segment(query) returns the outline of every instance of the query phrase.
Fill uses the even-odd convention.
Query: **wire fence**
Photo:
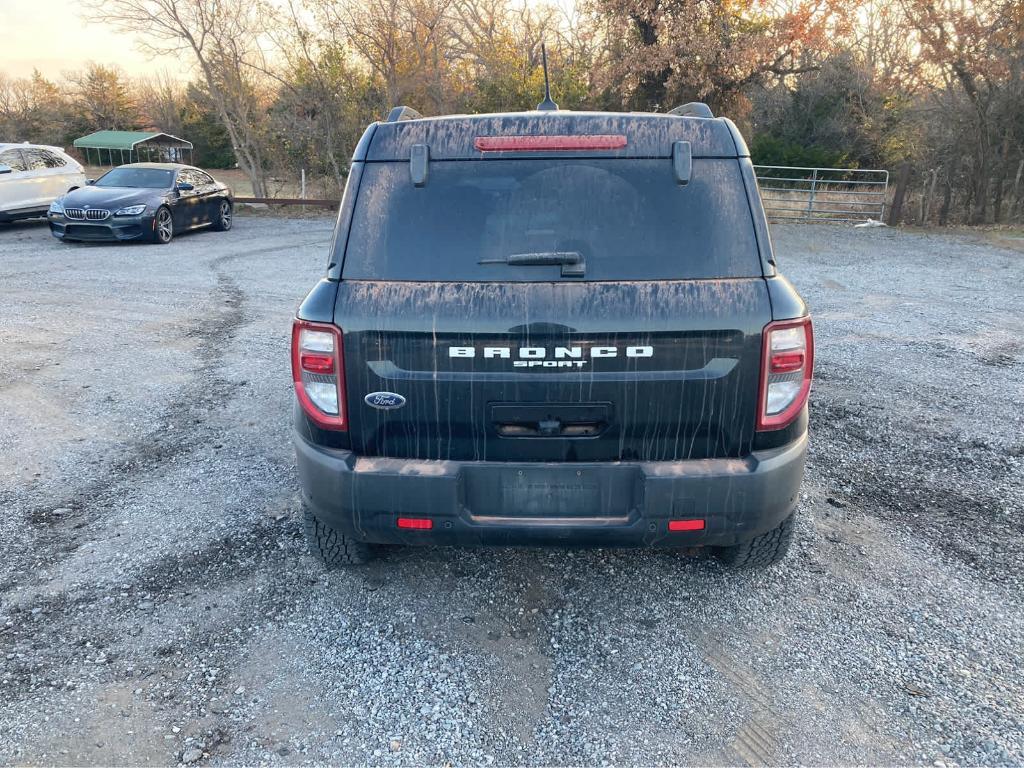
[[[881,221],[884,216],[888,191],[889,171],[880,169],[848,169],[755,165],[754,167],[766,212],[769,218],[775,220],[825,221],[841,222],[862,221],[869,219]]]
[[[858,222],[870,219],[883,221],[888,205],[889,171],[882,169],[850,169],[755,165],[755,172],[766,213],[771,220],[781,221]],[[306,180],[303,172],[297,197],[259,197],[237,196],[236,202],[272,205],[335,208],[339,205],[339,199],[305,198]]]

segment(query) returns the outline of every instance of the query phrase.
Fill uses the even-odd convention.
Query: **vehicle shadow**
[[[11,222],[6,222],[0,221],[0,233],[9,232],[13,232],[36,229],[42,227],[46,227],[48,223],[45,217],[28,219],[21,219]]]
[[[0,221],[0,238],[9,233],[15,234],[35,232],[48,228],[48,220],[44,217],[29,219],[21,219],[11,222]],[[147,237],[131,240],[82,241],[70,240],[60,240],[53,238],[57,242],[71,246],[86,247],[101,247],[115,245],[160,245]],[[209,227],[199,227],[195,229],[188,229],[175,233],[172,243],[177,241],[181,238],[209,231]]]

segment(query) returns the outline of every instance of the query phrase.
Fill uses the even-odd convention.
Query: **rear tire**
[[[732,546],[715,548],[715,555],[729,568],[764,568],[777,563],[784,559],[790,546],[794,531],[795,513],[792,513],[777,527],[748,541]]]
[[[229,231],[233,223],[233,207],[230,201],[224,199],[219,206],[217,215],[212,228],[216,231]]]
[[[373,558],[372,548],[367,543],[355,540],[323,522],[316,517],[308,506],[303,505],[304,523],[305,532],[310,552],[315,556],[329,569],[364,564]]]

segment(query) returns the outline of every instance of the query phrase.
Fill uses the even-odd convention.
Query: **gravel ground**
[[[967,236],[823,227],[779,227],[775,231],[780,262],[815,310],[818,359],[812,410],[812,446],[795,547],[786,563],[767,572],[729,573],[710,560],[663,552],[615,551],[397,549],[367,568],[327,574],[304,552],[289,431],[288,329],[293,309],[324,268],[331,221],[241,217],[232,233],[183,235],[170,246],[78,246],[57,243],[37,224],[0,227],[0,687],[0,759],[6,764],[546,764],[1022,764],[1024,758],[1024,701],[1022,595],[1024,253]]]

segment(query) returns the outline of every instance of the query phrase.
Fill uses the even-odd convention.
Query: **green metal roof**
[[[131,150],[142,144],[150,142],[156,145],[191,149],[193,145],[187,141],[168,134],[159,132],[122,131],[104,130],[74,140],[73,144],[77,148],[86,148],[116,150]]]

